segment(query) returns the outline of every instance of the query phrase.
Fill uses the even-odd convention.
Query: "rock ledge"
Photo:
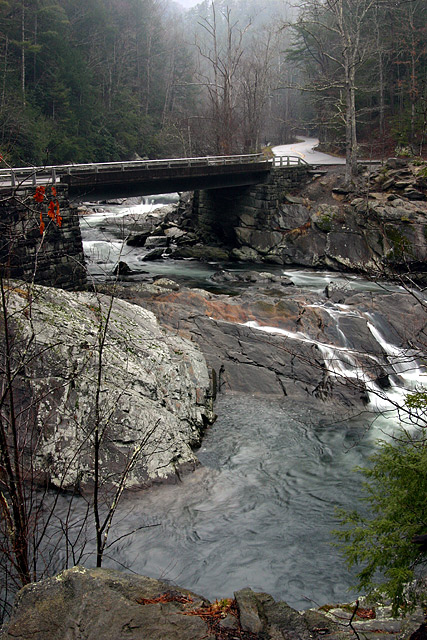
[[[1,640],[59,640],[75,638],[87,640],[117,640],[126,638],[132,640],[311,640],[326,637],[330,640],[345,640],[356,637],[348,623],[351,616],[349,609],[353,604],[338,610],[334,620],[332,607],[326,608],[328,612],[317,610],[298,612],[283,602],[276,602],[269,594],[253,592],[249,587],[236,592],[233,601],[222,600],[211,605],[205,598],[180,587],[171,587],[170,583],[134,574],[130,575],[118,571],[103,569],[87,569],[77,566],[54,577],[26,586],[18,593],[11,618],[0,633]],[[407,638],[425,621],[419,611],[405,622],[383,618],[366,620],[367,624],[354,621],[353,627],[363,632],[365,639]]]

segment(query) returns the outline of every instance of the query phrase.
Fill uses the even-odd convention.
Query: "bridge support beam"
[[[67,186],[56,185],[56,196],[51,193],[50,187],[46,185],[46,193],[43,203],[38,203],[34,200],[35,188],[14,189],[7,197],[3,196],[0,202],[0,269],[3,276],[66,289],[82,289],[86,284],[86,274],[81,235],[77,213],[69,206]],[[49,201],[58,202],[60,215],[62,219],[60,228],[47,214]],[[41,218],[45,227],[44,234],[40,232]]]

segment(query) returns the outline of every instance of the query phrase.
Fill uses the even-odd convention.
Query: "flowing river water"
[[[210,597],[231,596],[234,590],[247,586],[260,591],[265,591],[297,608],[308,608],[312,600],[321,603],[345,599],[352,580],[331,544],[330,530],[336,526],[335,507],[353,508],[358,494],[358,481],[352,472],[354,466],[365,462],[372,445],[372,439],[360,439],[366,425],[354,423],[337,423],[301,404],[263,400],[253,397],[223,396],[217,404],[218,419],[206,436],[198,455],[203,466],[174,486],[158,486],[121,504],[121,514],[131,509],[119,531],[141,524],[141,518],[159,526],[143,530],[118,544],[112,557],[143,575],[162,576]]]
[[[354,582],[354,576],[347,570],[332,543],[331,529],[337,526],[335,507],[354,508],[360,496],[360,479],[353,471],[354,467],[367,464],[377,439],[390,431],[396,422],[376,413],[371,421],[362,416],[344,421],[288,397],[277,401],[242,395],[222,395],[216,403],[217,421],[208,431],[198,454],[201,466],[176,485],[157,486],[128,496],[120,503],[113,535],[120,540],[107,551],[105,566],[124,567],[141,574],[163,578],[212,598],[231,596],[234,590],[247,586],[266,592],[298,609],[350,598],[349,588]],[[98,213],[82,220],[82,228],[90,274],[101,280],[123,254],[121,242],[105,224],[105,213]],[[142,249],[127,250],[126,261],[134,268],[168,276],[188,284],[207,285],[207,278],[219,266],[185,262],[141,263]],[[320,291],[332,280],[345,282],[357,291],[373,291],[379,286],[355,277],[274,267],[275,272],[286,273],[299,286]],[[411,364],[406,371],[395,371],[391,393],[403,395],[397,382],[409,382],[412,386],[422,380],[422,372]],[[397,348],[385,340],[374,325],[371,333],[389,350],[391,359],[398,354]],[[336,365],[352,375],[352,361],[347,353]],[[346,314],[345,307],[331,307],[331,313]],[[372,409],[381,409],[376,406],[372,388]],[[130,536],[120,537],[135,529],[140,529]],[[327,359],[327,344],[322,352]],[[114,213],[120,215],[122,210],[115,208]]]

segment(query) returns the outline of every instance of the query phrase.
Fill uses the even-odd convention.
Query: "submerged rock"
[[[144,256],[140,259],[143,261],[161,260],[164,257],[165,249],[161,247],[150,250],[145,256]]]
[[[35,286],[28,291],[17,287],[9,290],[8,310],[13,316],[13,332],[15,344],[19,344],[23,362],[16,379],[17,394],[23,406],[22,429],[28,428],[27,420],[33,422],[32,459],[35,472],[58,487],[64,488],[91,485],[93,472],[93,441],[97,428],[101,438],[100,454],[103,473],[109,484],[118,484],[125,467],[133,460],[126,481],[126,487],[140,487],[155,481],[172,478],[183,469],[197,465],[193,448],[199,444],[203,428],[211,419],[209,374],[203,356],[194,344],[161,328],[151,312],[124,301],[90,293],[68,293],[61,290]]]
[[[121,276],[124,275],[128,275],[132,273],[132,269],[129,266],[125,261],[119,261],[113,271],[113,275]]]
[[[128,246],[143,247],[145,244],[146,240],[150,237],[151,233],[150,231],[144,231],[146,232],[136,234],[131,236],[127,239],[126,243]]]

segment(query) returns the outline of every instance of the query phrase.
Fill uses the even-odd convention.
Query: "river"
[[[208,431],[198,454],[201,466],[176,485],[162,485],[126,497],[121,503],[117,514],[114,535],[119,541],[109,549],[105,559],[105,566],[124,567],[141,574],[163,578],[212,598],[231,596],[234,590],[247,586],[267,592],[297,608],[351,599],[350,588],[354,581],[332,544],[331,530],[337,525],[335,507],[353,509],[360,495],[360,479],[353,471],[355,466],[367,464],[378,437],[383,437],[395,424],[395,416],[387,420],[376,413],[372,425],[363,417],[337,421],[333,415],[287,397],[280,401],[231,394],[220,396],[216,403],[217,421]],[[90,274],[96,280],[108,279],[117,260],[124,259],[138,272],[130,278],[136,280],[156,274],[167,275],[187,285],[213,287],[208,278],[220,265],[181,261],[142,262],[145,250],[126,247],[108,222],[109,215],[121,216],[148,210],[155,215],[154,205],[145,203],[129,210],[117,207],[82,218],[82,230]],[[342,282],[358,291],[375,291],[380,286],[354,276],[272,267],[272,271],[288,275],[298,286],[321,292],[330,281]],[[120,537],[134,529],[138,531],[128,536]]]
[[[218,420],[208,433],[198,454],[202,467],[175,486],[159,486],[122,503],[118,519],[130,508],[125,524],[115,531],[116,535],[136,526],[145,518],[148,523],[159,523],[158,527],[143,530],[119,543],[112,554],[112,562],[117,561],[144,575],[161,576],[211,598],[232,596],[233,591],[247,585],[258,591],[265,591],[297,608],[306,608],[314,602],[322,603],[346,599],[353,577],[349,575],[331,544],[330,529],[336,526],[335,506],[352,508],[357,497],[358,479],[351,473],[355,465],[364,464],[372,445],[372,437],[363,439],[364,424],[335,422],[301,404],[290,402],[275,402],[252,397],[231,395],[222,397],[217,404]]]

